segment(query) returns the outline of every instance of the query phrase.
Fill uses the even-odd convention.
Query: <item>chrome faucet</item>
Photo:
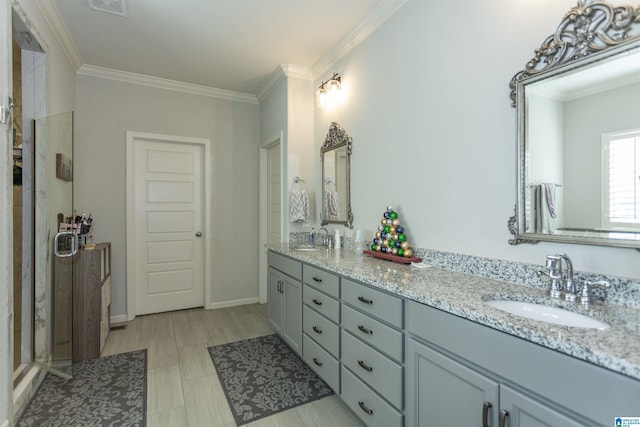
[[[573,266],[571,261],[567,254],[562,253],[556,255],[564,261],[564,267],[561,271],[564,288],[565,295],[564,296],[565,300],[573,302],[576,301],[578,294],[578,290],[574,280],[573,271]]]
[[[610,288],[611,286],[609,282],[602,280],[593,282],[589,281],[585,281],[582,288],[580,292],[581,301],[580,301],[583,306],[588,307],[594,303],[594,298],[591,292],[593,286],[598,286],[606,288]]]
[[[324,227],[320,227],[322,228],[319,228],[316,234],[318,237],[319,238],[321,230],[325,232],[324,238],[321,240],[320,239],[320,244],[327,245],[328,247],[328,241],[329,235],[328,230]]]
[[[538,271],[538,275],[545,275],[551,279],[551,283],[550,296],[553,298],[561,298],[564,290],[562,267],[562,258],[558,255],[547,255],[545,266],[548,271],[544,271],[542,270]]]
[[[574,280],[573,266],[569,257],[565,254],[548,255],[546,258],[545,268],[549,271],[537,271],[538,275],[545,275],[551,279],[550,297],[555,298],[562,298],[564,292],[564,300],[574,302],[579,299],[582,306],[591,306],[594,302],[594,298],[591,292],[593,287],[596,286],[607,288],[611,287],[610,283],[604,280],[592,282],[585,279],[583,286],[579,289]]]

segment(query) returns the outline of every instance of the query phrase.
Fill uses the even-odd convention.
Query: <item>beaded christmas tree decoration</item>
[[[419,262],[423,259],[413,257],[413,251],[407,238],[404,225],[403,227],[396,211],[394,211],[392,206],[388,206],[383,216],[370,246],[370,250],[365,250],[364,253],[378,258],[390,260],[396,262],[408,264],[412,262]]]

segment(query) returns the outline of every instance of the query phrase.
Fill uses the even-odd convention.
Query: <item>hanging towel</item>
[[[548,210],[552,218],[557,218],[556,203],[556,185],[551,183],[543,183],[545,198]]]
[[[339,209],[338,196],[337,192],[330,190],[325,190],[323,200],[324,198],[324,205],[325,219],[330,220],[335,220],[339,219]]]
[[[289,220],[293,223],[304,223],[308,222],[309,218],[309,197],[306,189],[298,190],[300,189],[292,189],[290,196],[290,216]]]
[[[555,184],[543,183],[534,187],[534,202],[535,210],[536,232],[546,234],[553,234],[556,230],[556,223],[555,219],[557,215],[555,200]]]

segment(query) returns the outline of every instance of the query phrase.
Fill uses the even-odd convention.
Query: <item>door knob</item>
[[[202,236],[202,232],[199,231],[195,233],[196,238],[197,237],[201,237]]]

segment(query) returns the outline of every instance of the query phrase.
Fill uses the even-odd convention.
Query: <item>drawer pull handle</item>
[[[372,303],[373,305],[373,301],[364,297],[360,296],[359,295],[358,299],[360,302],[371,305]]]
[[[318,278],[314,276],[313,278],[312,276],[312,280],[316,282],[322,282],[322,279],[320,278]]]
[[[316,326],[313,326],[312,328],[314,332],[318,333],[319,334],[323,333],[321,332],[323,331]]]
[[[490,427],[488,417],[489,417],[489,413],[493,405],[489,402],[484,402],[483,406],[482,419],[482,426],[485,427]]]
[[[362,411],[366,413],[367,415],[371,415],[373,414],[373,410],[372,410],[365,405],[363,401],[359,401],[358,404]]]
[[[318,359],[314,357],[312,360],[313,360],[313,361],[317,366],[321,367],[324,365],[319,361],[318,360]]]
[[[373,334],[373,331],[367,328],[362,325],[358,325],[358,329],[362,332],[366,334],[371,335]]]
[[[360,360],[358,360],[358,364],[360,367],[368,372],[372,372],[373,368],[365,363],[364,361]]]
[[[499,427],[506,427],[506,421],[509,416],[509,412],[505,410],[501,410],[499,414]]]
[[[314,298],[314,299],[311,301],[315,304],[319,306],[323,305],[322,304],[322,302]]]

